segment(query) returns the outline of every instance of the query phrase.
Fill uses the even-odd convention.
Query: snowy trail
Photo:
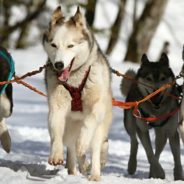
[[[82,175],[72,176],[68,176],[66,170],[63,166],[57,167],[50,166],[47,162],[50,147],[48,130],[47,129],[47,115],[48,111],[46,98],[38,95],[20,85],[14,84],[14,112],[12,117],[7,120],[12,140],[12,149],[10,154],[6,154],[0,147],[0,184],[37,184],[42,183],[51,184],[58,184],[62,183],[69,184],[77,184],[96,183],[90,182]],[[102,180],[99,184],[161,184],[183,184],[184,182],[180,181],[173,181],[173,160],[170,148],[167,144],[160,158],[160,162],[166,173],[166,180],[154,179],[148,179],[149,165],[143,147],[139,144],[137,173],[133,176],[127,175],[127,166],[129,155],[129,149],[130,145],[129,138],[123,126],[123,110],[118,108],[113,108],[113,114],[114,116],[112,126],[110,130],[109,151],[109,156],[107,165],[102,172]],[[170,64],[177,75],[182,65],[181,54],[181,50],[184,39],[184,27],[182,23],[184,15],[183,6],[184,8],[184,1],[174,1],[170,0],[162,22],[159,26],[148,53],[151,59],[156,59],[164,41],[168,40],[171,44],[169,57],[171,61]],[[37,69],[45,63],[46,59],[45,53],[40,45],[23,50],[10,50],[13,57],[16,62],[16,74],[21,75],[29,71]],[[129,68],[137,69],[139,66],[125,62],[122,65],[121,60],[127,47],[126,43],[127,37],[130,28],[131,4],[127,8],[128,15],[125,20],[126,23],[122,30],[122,37],[117,46],[115,51],[110,58],[111,64],[114,68],[124,72]],[[116,1],[112,1],[100,0],[97,10],[98,18],[94,24],[102,28],[107,27],[114,21],[113,18],[117,10]],[[45,91],[43,73],[38,76],[25,80],[42,91]],[[113,96],[118,99],[125,99],[121,96],[119,88],[120,78],[113,76],[112,86],[113,92]],[[105,48],[107,41],[102,37],[96,36],[101,47]],[[181,148],[181,160],[184,167],[184,146],[182,143]],[[154,134],[152,130],[151,135],[154,141]],[[140,1],[140,8],[144,4]],[[109,8],[112,14],[109,16]]]
[[[7,154],[0,148],[0,178],[3,178],[2,183],[14,183],[15,179],[19,183],[55,183],[88,183],[85,177],[79,174],[78,176],[68,176],[66,170],[63,166],[57,167],[49,166],[47,162],[49,151],[49,137],[47,127],[47,114],[48,110],[47,105],[46,98],[38,95],[20,85],[14,85],[14,104],[15,104],[13,116],[7,120],[12,138],[12,150],[10,154]],[[110,136],[109,157],[107,165],[102,173],[102,184],[121,183],[131,184],[137,182],[142,184],[145,183],[158,183],[156,184],[165,183],[184,183],[180,181],[176,182],[173,181],[172,167],[173,169],[173,160],[168,144],[161,156],[161,163],[166,172],[166,180],[150,179],[146,179],[148,176],[149,167],[144,150],[140,143],[138,154],[138,165],[136,174],[133,176],[129,176],[126,171],[129,154],[129,138],[123,127],[123,113],[122,109],[114,108],[113,111],[114,116],[112,126],[110,132]],[[114,98],[123,99],[119,91],[119,86],[120,78],[114,76],[112,84],[113,88]],[[45,92],[45,90],[42,77],[35,77],[27,80],[27,81]],[[182,161],[184,164],[184,150],[182,144]]]

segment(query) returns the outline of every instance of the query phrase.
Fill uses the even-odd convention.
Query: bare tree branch
[[[133,11],[133,26],[132,26],[134,30],[136,21],[137,17],[136,19],[137,15],[137,7],[138,1],[136,0],[134,0]]]
[[[163,1],[157,0],[149,0],[146,5],[141,16],[140,15],[140,19],[136,21],[134,30],[133,30],[131,35],[130,35],[128,43],[128,47],[127,52],[125,56],[125,61],[139,62],[141,57],[143,53],[147,52],[148,49],[154,34],[155,33],[163,14],[167,4],[168,0],[161,0]]]
[[[95,16],[96,6],[97,0],[88,0],[88,2],[86,8],[86,18],[89,26],[92,27],[93,25],[94,20]]]
[[[39,4],[36,10],[33,12],[27,15],[26,18],[21,21],[16,23],[15,25],[6,27],[0,31],[1,35],[0,37],[0,41],[3,42],[8,38],[11,33],[20,28],[24,26],[29,22],[35,19],[42,11],[42,10],[44,7],[46,3],[46,0],[44,0],[40,3]]]
[[[121,28],[122,23],[124,16],[125,10],[126,0],[121,0],[120,3],[119,10],[115,21],[113,25],[112,26],[111,30],[111,34],[110,38],[106,52],[107,55],[110,55],[114,48],[118,40]]]
[[[26,42],[29,31],[30,24],[26,24],[20,28],[22,29],[21,30],[17,40],[16,45],[15,47],[18,48],[24,48],[26,46]],[[27,15],[30,14],[32,6],[33,6],[33,2],[31,1],[27,4],[26,9]]]

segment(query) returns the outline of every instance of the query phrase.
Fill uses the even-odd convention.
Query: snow
[[[10,154],[5,153],[0,147],[0,183],[5,184],[31,184],[48,183],[85,184],[90,182],[85,177],[78,173],[78,176],[68,176],[66,169],[62,166],[50,166],[47,162],[50,147],[48,130],[47,129],[47,116],[48,110],[46,98],[38,95],[31,91],[20,85],[14,84],[14,113],[7,121],[12,140],[12,149]],[[102,172],[102,180],[98,183],[103,184],[121,184],[119,183],[133,184],[137,183],[142,184],[180,184],[184,182],[180,181],[173,181],[173,159],[168,143],[161,156],[160,161],[166,173],[166,179],[162,180],[158,179],[148,179],[149,165],[143,147],[139,144],[137,173],[133,176],[128,175],[127,170],[130,143],[129,138],[123,126],[123,110],[115,107],[113,109],[113,116],[114,116],[109,138],[109,156],[107,165]],[[184,6],[184,1],[172,1],[170,0],[164,18],[157,31],[156,36],[153,40],[151,48],[149,52],[149,57],[153,60],[157,58],[161,47],[165,40],[171,41],[171,47],[169,57],[171,61],[171,65],[177,75],[182,65],[181,55],[182,43],[184,39],[184,27],[182,21],[184,14],[183,8]],[[47,57],[41,45],[38,45],[25,50],[10,50],[16,65],[16,74],[19,76],[29,71],[37,69],[45,63]],[[137,69],[138,65],[128,63],[128,62],[122,64],[121,60],[126,48],[125,42],[127,38],[127,30],[132,26],[128,22],[126,27],[122,29],[122,39],[118,44],[115,51],[110,59],[110,63],[114,68],[119,70],[124,73],[129,68]],[[114,15],[117,10],[116,5],[118,1],[109,1],[101,0],[98,8],[99,16],[95,18],[95,25],[101,25],[103,29],[113,22],[113,16],[109,16],[108,10],[111,9]],[[45,91],[43,73],[25,80],[42,91]],[[112,88],[114,97],[118,99],[124,100],[120,93],[119,86],[120,78],[113,75]],[[103,50],[106,46],[106,40],[97,36],[98,41]],[[182,144],[181,149],[181,158],[183,164],[184,162],[184,148]],[[126,11],[131,15],[129,8]],[[154,139],[154,135],[151,131],[152,138]],[[106,1],[107,5],[103,8]],[[106,17],[105,20],[101,17]],[[56,6],[51,3],[53,7]],[[142,5],[140,3],[140,10]],[[106,23],[101,24],[103,21]]]

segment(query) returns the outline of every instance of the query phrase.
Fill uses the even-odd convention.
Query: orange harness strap
[[[135,107],[137,107],[139,104],[144,102],[148,100],[154,96],[158,94],[171,87],[172,87],[173,84],[166,84],[164,85],[160,88],[152,93],[148,95],[142,99],[138,101],[132,102],[124,102],[113,99],[112,98],[112,102],[113,106],[115,106],[125,109],[129,109]]]
[[[45,65],[41,67],[37,70],[30,72],[29,72],[24,75],[20,77],[19,77],[15,75],[14,78],[14,79],[6,81],[0,81],[0,85],[11,84],[9,83],[14,83],[16,82],[17,84],[21,84],[33,91],[40,95],[45,96],[47,95],[45,94],[29,84],[23,81],[21,81],[27,77],[29,77],[37,74],[42,72],[44,68],[45,69],[48,65],[49,64]]]

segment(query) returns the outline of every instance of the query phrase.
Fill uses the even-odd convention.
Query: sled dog
[[[146,152],[147,158],[150,165],[149,177],[165,179],[165,173],[162,167],[159,162],[159,158],[161,153],[162,152],[167,141],[168,138],[174,159],[174,180],[184,180],[183,172],[181,163],[180,154],[180,141],[178,131],[178,126],[181,119],[181,112],[180,105],[177,98],[174,98],[179,96],[179,91],[177,85],[173,85],[172,87],[143,103],[138,106],[138,115],[135,115],[134,109],[125,110],[124,121],[125,128],[130,137],[131,141],[130,155],[128,165],[128,174],[134,174],[136,170],[137,164],[137,158],[138,143],[137,136],[138,136]],[[126,97],[126,102],[133,101],[137,101],[143,98],[154,91],[158,89],[165,84],[173,82],[175,77],[169,65],[169,61],[167,55],[163,53],[159,61],[157,62],[150,62],[145,54],[142,57],[141,61],[141,65],[137,73],[128,70],[127,74],[135,78],[136,83],[132,83],[128,82],[123,79],[121,85],[121,91]],[[155,154],[153,151],[149,133],[149,128],[154,128],[155,134]],[[148,117],[152,118],[157,117],[156,121],[152,122]],[[126,86],[129,90],[125,89]],[[143,82],[146,85],[142,85]]]
[[[67,156],[66,165],[69,174],[76,175],[76,159],[79,164],[79,169],[82,174],[86,174],[87,169],[89,169],[88,164],[85,158],[88,151],[91,153],[91,174],[89,179],[96,181],[100,179],[101,167],[105,165],[108,147],[108,134],[111,123],[112,115],[112,109],[111,80],[109,67],[107,61],[100,50],[97,43],[88,28],[84,16],[78,8],[74,16],[67,18],[63,15],[60,5],[53,13],[52,15],[49,29],[45,33],[43,39],[43,46],[48,55],[48,61],[49,67],[47,67],[45,77],[48,96],[49,113],[48,118],[48,124],[51,141],[51,150],[49,160],[50,165],[57,165],[62,164],[64,160],[63,152],[64,144],[67,148]]]
[[[12,113],[13,107],[12,88],[12,84],[7,84],[9,85],[0,85],[0,141],[2,146],[5,151],[9,153],[10,152],[11,144],[11,140],[6,123],[5,124],[5,119],[11,115]],[[2,47],[0,47],[0,82],[8,80],[10,73],[10,66],[7,60],[7,58],[9,58],[11,57],[7,51]]]

